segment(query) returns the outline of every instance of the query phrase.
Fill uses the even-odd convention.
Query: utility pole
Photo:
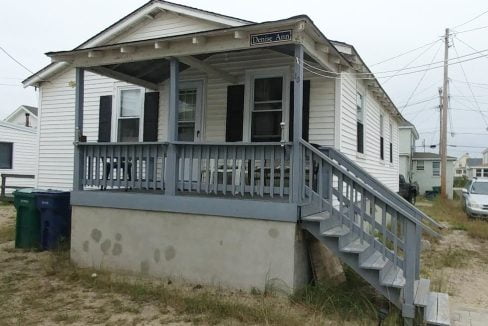
[[[443,125],[443,94],[442,96],[443,91],[442,87],[440,87],[438,88],[439,96],[439,143],[438,147],[439,151],[439,157],[442,157],[442,145]]]
[[[446,28],[445,33],[445,38],[444,40],[445,44],[444,67],[443,88],[442,113],[441,146],[441,198],[447,198],[447,130],[448,108],[449,99],[448,94],[448,69],[449,47],[449,28]]]

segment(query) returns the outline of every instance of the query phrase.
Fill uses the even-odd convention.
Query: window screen
[[[281,128],[280,124],[283,119],[283,77],[273,77],[271,78],[258,78],[254,80],[254,94],[252,111],[251,134],[251,139],[253,142],[266,141],[281,141]]]
[[[439,161],[435,161],[433,162],[432,163],[432,175],[435,176],[440,176],[440,163]]]

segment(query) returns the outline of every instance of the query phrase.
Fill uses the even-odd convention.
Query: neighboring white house
[[[439,154],[424,152],[415,152],[413,155],[413,181],[417,182],[419,186],[419,192],[423,195],[427,191],[432,191],[434,187],[440,187],[441,182],[440,178],[441,168],[441,160]],[[453,198],[454,163],[457,158],[447,156],[447,192],[449,200]]]
[[[278,280],[291,289],[307,284],[310,276],[301,225],[298,220],[328,208],[341,216],[341,224],[362,208],[361,220],[373,227],[352,227],[356,220],[339,229],[339,233],[351,227],[350,240],[359,239],[354,232],[373,240],[379,235],[398,244],[387,256],[376,250],[383,245],[377,241],[368,250],[372,263],[381,260],[389,267],[373,283],[372,272],[336,246],[330,247],[397,307],[408,307],[403,316],[413,318],[414,265],[418,265],[420,217],[429,218],[396,195],[399,185],[399,123],[404,119],[376,78],[357,78],[371,72],[352,45],[327,39],[308,16],[303,15],[275,21],[256,23],[164,1],[152,0],[72,50],[48,53],[53,62],[24,81],[24,85],[38,87],[40,99],[38,187],[71,190],[72,216],[71,258],[79,265],[99,268],[118,269],[157,276],[176,276],[187,280],[241,288],[263,287],[268,279]],[[342,208],[355,202],[362,197],[362,204],[345,216]],[[383,210],[383,219],[368,216]],[[397,223],[402,228],[389,228],[386,223]],[[404,276],[409,287],[402,291]],[[365,210],[374,203],[377,209]]]
[[[455,177],[460,177],[467,176],[467,171],[468,161],[470,158],[469,153],[465,153],[462,155],[456,160],[455,165]]]
[[[29,106],[22,105],[1,122],[0,120],[0,174],[35,175],[37,163],[37,108]],[[33,187],[35,184],[35,179],[10,178],[6,178],[6,185],[16,187]],[[7,188],[6,193],[12,192],[13,188]]]
[[[413,165],[412,157],[415,150],[415,144],[419,137],[417,130],[413,124],[406,120],[405,120],[400,123],[399,130],[400,137],[399,148],[399,173],[405,177],[407,181],[412,181]]]
[[[470,180],[474,177],[479,177],[488,178],[488,149],[485,149],[482,153],[482,158],[468,158],[466,162],[466,175]]]

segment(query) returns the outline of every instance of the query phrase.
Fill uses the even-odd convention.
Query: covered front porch
[[[73,199],[94,197],[83,193],[93,192],[100,196],[110,196],[114,206],[120,206],[122,194],[142,196],[153,195],[177,197],[184,195],[193,200],[200,199],[212,206],[208,198],[241,199],[274,203],[291,205],[296,220],[308,184],[317,187],[318,166],[314,167],[299,141],[309,140],[328,145],[333,143],[334,128],[330,118],[334,113],[335,81],[321,78],[304,70],[304,62],[339,72],[341,64],[348,64],[332,45],[302,20],[297,18],[269,25],[262,24],[187,35],[50,54],[54,60],[68,62],[76,67],[76,115],[74,193]],[[100,75],[120,81],[115,83],[113,96],[100,96],[98,132],[92,137],[84,132],[85,96],[92,90],[87,73]]]

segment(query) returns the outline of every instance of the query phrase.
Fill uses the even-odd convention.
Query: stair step
[[[326,231],[322,232],[322,235],[332,237],[339,237],[347,235],[350,231],[348,227],[344,226],[336,226]]]
[[[340,249],[342,252],[355,253],[360,253],[366,250],[369,246],[369,245],[365,240],[361,241],[361,239],[356,239],[347,245],[343,247]]]
[[[380,252],[376,251],[360,265],[360,267],[366,269],[379,270],[383,269],[386,265],[388,261],[385,257],[384,259],[383,256]]]
[[[426,309],[426,315],[425,320],[428,325],[440,325],[444,326],[446,325],[450,325],[449,310],[449,298],[447,294],[443,293],[434,292],[430,292],[428,297],[428,301]]]
[[[414,286],[415,295],[414,300],[414,304],[418,306],[425,307],[427,306],[429,294],[430,292],[430,280],[428,279],[419,279],[421,280],[416,280]]]
[[[330,216],[331,215],[327,212],[321,212],[321,213],[310,215],[302,218],[303,221],[316,222],[320,222],[325,220],[329,218]]]
[[[388,266],[384,268],[389,268],[389,270],[384,275],[381,280],[381,284],[385,286],[399,288],[403,288],[405,284],[405,279],[403,275],[403,272],[399,267],[395,266]]]

